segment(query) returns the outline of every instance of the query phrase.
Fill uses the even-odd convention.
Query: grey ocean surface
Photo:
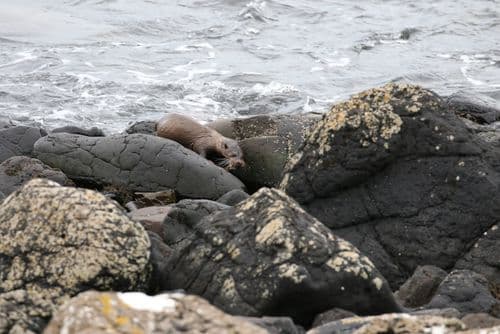
[[[165,112],[181,112],[205,121],[221,118],[274,112],[291,113],[327,110],[330,105],[362,90],[392,81],[415,82],[445,95],[460,90],[482,92],[500,101],[500,1],[495,0],[349,1],[301,0],[225,0],[183,1],[97,0],[0,0],[0,116],[26,123],[40,124],[48,129],[63,125],[98,126],[109,132],[120,132],[132,121],[158,119]]]

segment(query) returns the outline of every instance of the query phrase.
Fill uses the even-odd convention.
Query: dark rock
[[[338,308],[334,308],[332,309],[327,311],[319,314],[316,316],[312,324],[312,328],[321,326],[328,323],[340,320],[346,318],[357,317],[355,316],[357,315],[352,312],[342,309]]]
[[[291,318],[287,317],[235,317],[254,324],[266,330],[270,334],[302,334],[306,332],[294,324],[293,320]]]
[[[361,314],[374,314],[399,311],[400,307],[396,303],[386,281],[368,259],[349,243],[333,235],[326,227],[302,210],[295,202],[280,191],[263,188],[244,202],[206,217],[194,226],[194,231],[175,247],[167,272],[169,277],[164,286],[166,290],[179,288],[204,297],[228,313],[249,316],[290,316],[299,324],[310,324],[316,314],[337,306]]]
[[[467,327],[468,329],[487,328],[498,326],[500,326],[500,319],[491,316],[491,315],[484,313],[474,313],[472,314],[468,314],[464,316],[461,320]]]
[[[409,40],[411,36],[418,32],[419,30],[415,28],[404,28],[400,33],[400,34],[399,38],[403,40]]]
[[[135,123],[128,127],[125,131],[125,133],[130,134],[138,133],[141,134],[156,135],[156,121],[140,121]]]
[[[4,129],[12,127],[16,126],[15,125],[12,121],[13,120],[1,118],[0,121],[0,129]]]
[[[432,298],[439,285],[447,275],[447,272],[435,266],[418,266],[414,273],[400,288],[396,294],[396,298],[401,301],[403,306],[410,307],[417,307],[428,303]]]
[[[0,128],[0,162],[2,162],[13,156],[31,156],[33,151],[34,144],[37,140],[46,135],[45,131],[39,128],[23,126],[12,126],[14,127]]]
[[[386,333],[397,334],[402,334],[449,333],[454,333],[465,329],[465,325],[460,320],[433,316],[414,316],[406,314],[384,314],[384,315],[368,317],[359,317],[349,318],[334,322],[329,323],[311,330],[306,334],[345,334],[349,333],[362,334],[382,334]]]
[[[206,200],[182,200],[175,204],[170,205],[170,209],[167,213],[162,225],[164,230],[163,239],[168,245],[173,246],[184,240],[188,236],[192,234],[194,230],[194,226],[203,218],[215,212],[231,208],[228,206],[217,202]]]
[[[89,129],[86,129],[75,126],[64,126],[52,130],[51,133],[67,133],[80,135],[92,137],[103,137],[105,136],[104,132],[100,129],[96,127],[93,127]]]
[[[151,254],[150,261],[152,265],[152,271],[151,278],[149,284],[149,293],[156,293],[160,291],[161,282],[165,281],[166,278],[165,275],[168,260],[173,250],[163,242],[162,238],[156,233],[148,230],[148,234],[151,244]]]
[[[68,134],[54,134],[40,139],[35,146],[36,157],[51,166],[59,168],[73,179],[90,179],[98,183],[108,184],[124,187],[130,191],[139,192],[153,192],[168,189],[174,189],[179,195],[183,197],[216,199],[230,190],[244,188],[243,184],[234,176],[193,152],[173,141],[159,137],[139,134],[125,135],[117,135],[106,137],[90,137]]]
[[[469,250],[455,265],[455,269],[468,269],[483,275],[489,280],[493,294],[498,299],[500,299],[500,232],[499,225],[495,223],[489,230],[485,232],[477,242],[472,245]]]
[[[134,195],[135,200],[134,201],[137,207],[137,208],[141,208],[155,206],[164,206],[176,202],[176,196],[175,191],[171,189],[166,189],[168,190],[164,190],[156,192],[136,192]]]
[[[46,165],[42,162],[40,160],[23,156],[15,156],[6,160],[0,164],[0,190],[4,195],[8,195],[16,190],[29,180],[36,178],[45,178],[66,186],[72,186],[74,185],[72,181],[66,177],[66,175],[59,170],[54,169]]]
[[[270,137],[259,137],[244,139],[239,142],[244,155],[245,167],[234,170],[233,174],[243,181],[247,187],[251,192],[255,191],[262,187],[274,187],[278,185],[282,177],[283,169],[289,157],[287,139],[275,136]]]
[[[213,333],[266,334],[265,330],[251,323],[226,314],[197,296],[188,296],[178,293],[173,293],[150,296],[135,292],[120,293],[91,291],[83,293],[72,299],[58,310],[45,330],[43,334],[57,334],[64,333],[68,334],[91,333],[96,334],[119,333],[146,333],[151,334],[174,333]]]
[[[69,298],[84,290],[92,289],[107,290],[119,290],[145,289],[149,279],[150,265],[150,241],[143,228],[138,224],[130,220],[116,203],[108,200],[102,194],[89,190],[63,187],[52,181],[40,179],[30,181],[6,198],[0,207],[0,290],[0,312],[6,313],[4,321],[11,330],[17,326],[38,332],[42,329],[38,325],[44,323],[57,306]]]
[[[351,242],[370,258],[395,289],[420,265],[430,264],[445,269],[451,269],[472,243],[500,219],[500,151],[482,140],[468,130],[460,118],[450,111],[441,98],[432,92],[413,85],[391,83],[383,87],[369,90],[356,95],[349,100],[334,106],[316,126],[299,151],[288,163],[280,187],[302,204],[304,208],[340,236]]]
[[[218,202],[226,205],[233,206],[248,198],[250,196],[245,192],[241,190],[237,189],[235,190],[229,191],[229,192],[220,197],[217,201]]]
[[[492,295],[488,286],[488,282],[485,277],[481,275],[468,270],[454,270],[445,278],[438,288],[437,292],[430,302],[424,307],[429,308],[442,308],[451,307],[456,309],[464,314],[469,313],[489,313],[498,302]]]
[[[460,116],[471,120],[479,124],[489,124],[500,120],[500,103],[496,100],[490,97],[476,92],[460,91],[453,94],[447,98],[446,102],[451,109]]]

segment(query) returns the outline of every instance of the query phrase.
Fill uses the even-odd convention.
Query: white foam
[[[154,75],[146,74],[142,72],[133,70],[128,70],[125,72],[133,74],[140,82],[141,83],[147,83],[160,84],[164,82],[155,78],[159,77],[156,75]]]
[[[258,83],[256,84],[251,88],[253,91],[262,95],[273,95],[271,94],[281,93],[296,92],[297,90],[294,86],[273,81],[266,85],[265,85]]]
[[[202,43],[187,45],[183,45],[176,48],[175,51],[179,51],[184,52],[196,50],[201,49],[214,49],[212,45],[208,43],[204,42],[206,43]]]
[[[344,67],[348,66],[351,62],[350,58],[346,57],[342,57],[336,61],[329,61],[328,63],[328,67]]]
[[[37,59],[37,56],[33,55],[32,53],[27,51],[22,51],[24,52],[19,52],[15,54],[21,58],[19,58],[14,60],[10,62],[4,64],[0,64],[0,68],[11,66],[16,64],[31,60]]]
[[[157,312],[170,312],[175,311],[176,301],[172,299],[173,295],[169,294],[165,294],[153,296],[149,296],[143,293],[139,292],[128,292],[126,293],[118,293],[117,295],[120,300],[128,306],[136,310],[144,311]]]

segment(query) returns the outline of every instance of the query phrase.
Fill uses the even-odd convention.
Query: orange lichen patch
[[[119,316],[115,318],[115,324],[119,326],[124,326],[129,324],[130,323],[130,319],[127,317],[123,316]]]
[[[103,294],[99,296],[102,306],[102,311],[103,315],[108,316],[112,311],[112,307],[111,296],[108,294]]]

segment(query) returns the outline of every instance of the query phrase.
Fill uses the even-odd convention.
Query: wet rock
[[[0,162],[2,162],[13,156],[32,156],[34,143],[47,133],[42,129],[33,127],[23,126],[10,126],[6,128],[0,128]]]
[[[40,160],[23,156],[15,156],[6,160],[0,164],[0,190],[4,195],[8,195],[16,190],[26,182],[35,178],[44,178],[49,179],[62,185],[70,186],[74,185],[72,181],[66,177],[66,175],[59,170],[54,169],[46,165],[42,162]]]
[[[312,326],[311,325],[312,328],[321,326],[328,323],[340,320],[346,318],[357,317],[355,316],[357,315],[352,312],[342,309],[338,308],[334,308],[332,309],[327,311],[319,314],[315,317]]]
[[[485,328],[489,328],[497,326],[500,326],[500,319],[491,316],[491,315],[484,313],[475,313],[471,314],[467,314],[460,320],[470,329]]]
[[[401,286],[396,294],[397,299],[402,302],[402,305],[409,307],[417,307],[428,303],[432,298],[439,285],[447,275],[447,272],[435,266],[419,266],[408,280]]]
[[[391,84],[359,93],[346,102],[335,105],[314,128],[299,151],[288,163],[280,187],[300,202],[309,213],[316,217],[341,237],[351,242],[367,255],[395,289],[420,265],[433,265],[446,269],[452,268],[472,243],[500,219],[500,173],[500,151],[470,132],[459,117],[448,108],[441,98],[432,92],[413,85]]]
[[[238,140],[243,151],[246,164],[244,168],[234,171],[235,175],[244,182],[251,191],[255,191],[261,187],[273,187],[278,185],[282,175],[283,169],[290,155],[294,153],[303,141],[305,134],[312,125],[320,119],[319,114],[310,114],[288,115],[260,115],[247,118],[218,120],[207,125],[227,137]]]
[[[176,198],[175,191],[171,189],[155,192],[136,192],[134,195],[135,198],[134,201],[137,207],[140,208],[155,206],[163,206],[177,202]]]
[[[482,236],[456,264],[454,269],[468,269],[485,276],[489,281],[494,294],[497,299],[500,299],[500,231],[499,224],[494,224],[488,231],[484,232]]]
[[[497,121],[500,121],[500,103],[494,99],[486,95],[481,94],[477,92],[460,91],[453,94],[446,99],[446,102],[451,109],[460,116],[471,120],[479,124],[490,124]]]
[[[217,201],[218,202],[226,205],[233,206],[247,199],[250,196],[245,192],[241,190],[237,189],[235,190],[229,191],[229,192],[220,197]]]
[[[243,184],[234,176],[193,152],[170,140],[159,137],[139,134],[125,135],[115,135],[107,137],[90,137],[68,134],[54,134],[43,138],[35,144],[35,153],[38,158],[49,165],[60,169],[73,179],[90,179],[98,183],[108,184],[124,187],[131,191],[138,192],[153,192],[168,189],[174,189],[181,197],[215,199],[233,189],[244,189]]]
[[[91,190],[63,187],[52,181],[40,179],[30,181],[6,198],[0,208],[0,303],[8,306],[0,308],[0,312],[6,313],[7,326],[12,329],[16,326],[35,331],[42,329],[38,325],[44,322],[56,307],[70,297],[88,289],[115,290],[145,289],[149,278],[150,242],[143,228],[138,224],[128,219],[122,209],[114,202],[110,201],[100,194]]]
[[[67,133],[80,135],[92,137],[103,137],[105,136],[104,132],[100,129],[96,127],[91,127],[90,129],[86,129],[75,126],[65,126],[57,128],[56,128],[51,131],[51,133]]]
[[[72,299],[58,310],[45,330],[43,334],[58,334],[63,332],[68,334],[87,333],[103,334],[108,333],[147,333],[151,334],[170,333],[204,333],[215,334],[222,333],[263,334],[267,332],[259,327],[250,323],[226,314],[214,307],[204,300],[195,296],[188,296],[178,293],[149,296],[134,292],[123,293],[85,292]]]
[[[437,333],[454,333],[465,329],[465,325],[460,320],[431,316],[414,316],[406,314],[384,314],[384,315],[368,317],[359,317],[349,318],[327,324],[313,329],[307,332],[307,334],[339,334],[344,333],[367,334],[385,333],[400,334],[405,334],[410,333],[414,334]]]
[[[259,137],[244,139],[239,141],[242,150],[244,154],[245,167],[234,170],[233,174],[243,181],[249,190],[252,192],[262,187],[274,187],[278,185],[282,176],[283,169],[289,157],[288,146],[288,139],[275,136],[269,137]]]
[[[471,313],[489,313],[498,302],[492,295],[489,289],[487,280],[481,275],[468,270],[454,270],[446,277],[440,285],[433,299],[424,307],[429,308],[442,308],[451,307],[456,309],[464,314]]]
[[[164,232],[163,237],[165,242],[172,247],[180,242],[193,233],[195,225],[203,218],[215,212],[231,208],[228,206],[217,202],[206,200],[182,200],[175,204],[170,205],[170,209],[164,219],[162,224]]]
[[[292,319],[288,317],[259,317],[261,318],[253,317],[236,317],[238,318],[252,323],[266,330],[270,334],[302,334],[306,332],[303,329],[295,325]]]
[[[12,127],[16,126],[15,125],[10,119],[6,118],[0,118],[0,129],[4,129]]]
[[[129,134],[133,134],[137,133],[141,134],[156,135],[156,121],[140,121],[135,123],[128,127],[125,131],[125,133]]]
[[[280,191],[263,188],[244,202],[206,217],[194,226],[194,232],[177,244],[169,261],[168,279],[165,283],[164,289],[182,289],[202,296],[228,313],[249,316],[291,316],[297,324],[310,324],[316,314],[335,307],[340,307],[361,314],[373,314],[400,311],[385,280],[369,260],[350,244],[334,235],[322,224],[302,210],[295,202]]]

